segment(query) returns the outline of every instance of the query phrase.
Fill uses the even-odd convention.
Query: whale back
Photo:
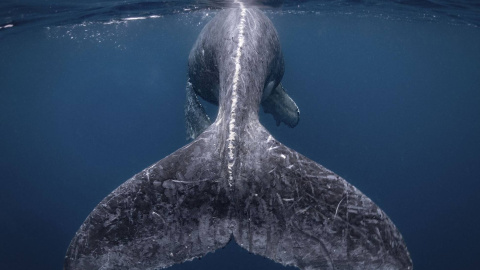
[[[238,64],[242,66],[241,76],[243,80],[240,87],[248,91],[246,98],[254,100],[249,108],[257,110],[264,90],[269,82],[273,82],[271,88],[275,88],[280,82],[284,73],[284,61],[277,32],[271,21],[259,9],[253,8],[246,9],[243,18],[240,9],[232,8],[220,12],[203,28],[189,55],[189,80],[193,86],[195,93],[207,101],[216,104],[223,102],[228,102],[232,99],[227,94],[232,86],[235,69]],[[241,41],[241,47],[242,55],[240,63],[235,63],[235,57]],[[243,22],[244,27],[241,35],[238,25]],[[219,97],[224,94],[224,98]]]

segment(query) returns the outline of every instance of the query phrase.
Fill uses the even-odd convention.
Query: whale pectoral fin
[[[301,269],[412,269],[412,263],[405,244],[400,233],[385,213],[366,196],[339,176],[320,165],[268,137],[263,139],[264,146],[257,144],[251,149],[259,149],[251,153],[252,159],[251,164],[244,164],[250,179],[243,181],[250,184],[247,189],[239,188],[237,192],[237,225],[234,235],[236,243],[253,253],[267,257],[282,264],[295,266]]]
[[[298,107],[291,97],[286,93],[282,85],[278,83],[278,85],[271,93],[262,103],[263,108],[265,113],[272,114],[276,122],[277,126],[282,122],[289,126],[293,128],[298,124],[300,112]]]
[[[91,213],[77,232],[68,249],[64,264],[64,270],[115,269],[159,269],[204,255],[226,245],[232,235],[228,227],[228,205],[225,190],[221,189],[217,168],[218,158],[209,150],[202,150],[205,146],[202,141],[195,141],[179,150],[136,175],[108,195]]]
[[[188,82],[187,81],[186,92],[185,117],[186,123],[187,139],[194,139],[204,131],[205,131],[208,126],[210,126],[211,122],[203,107],[199,101],[197,96],[192,87],[192,83]]]

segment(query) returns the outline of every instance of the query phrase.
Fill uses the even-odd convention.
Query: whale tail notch
[[[64,266],[64,270],[117,269],[159,269],[199,257],[226,245],[232,236],[239,245],[251,252],[271,259],[282,264],[295,266],[301,269],[413,269],[408,252],[400,234],[391,221],[373,202],[354,187],[337,175],[278,142],[259,124],[248,124],[242,151],[248,151],[238,168],[233,188],[227,185],[228,175],[221,169],[224,165],[218,127],[214,124],[192,142],[134,176],[119,187],[98,204],[77,232],[67,251]]]

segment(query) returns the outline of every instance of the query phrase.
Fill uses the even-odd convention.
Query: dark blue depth
[[[300,107],[302,119],[296,128],[276,127],[271,115],[261,115],[262,122],[278,140],[335,172],[364,192],[386,212],[402,232],[413,259],[415,269],[477,269],[480,264],[477,245],[480,241],[480,222],[477,199],[480,189],[480,30],[472,26],[356,17],[345,15],[270,15],[281,37],[286,64],[284,86]],[[207,18],[179,15],[122,24],[81,26],[60,28],[32,28],[0,39],[0,263],[0,269],[61,269],[66,249],[75,232],[96,204],[114,189],[133,175],[187,143],[184,127],[183,108],[188,53]],[[174,269],[282,269],[280,265],[251,255],[233,244],[216,253]]]

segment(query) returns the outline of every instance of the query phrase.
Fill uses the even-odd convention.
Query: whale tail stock
[[[261,255],[283,264],[296,266],[301,269],[411,269],[411,261],[401,235],[390,220],[370,199],[337,175],[278,142],[258,122],[247,125],[240,147],[248,158],[240,159],[236,172],[233,186],[228,185],[227,160],[221,156],[225,148],[219,126],[215,123],[192,142],[134,176],[119,187],[98,204],[79,229],[68,248],[63,269],[159,269],[199,257],[226,245],[232,236],[239,245],[253,253]]]
[[[292,128],[298,124],[300,116],[300,111],[297,105],[291,97],[286,92],[281,83],[279,83],[277,87],[271,90],[270,93],[261,104],[265,113],[271,114],[273,116],[277,126],[279,126],[282,122],[286,125]],[[211,121],[200,101],[198,96],[195,92],[192,84],[189,79],[186,88],[186,102],[184,108],[187,137],[187,139],[194,139],[211,125]],[[218,101],[216,101],[214,105],[218,105]]]

